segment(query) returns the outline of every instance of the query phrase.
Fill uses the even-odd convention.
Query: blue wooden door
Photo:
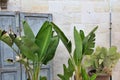
[[[52,15],[51,14],[47,14],[33,13],[20,13],[20,22],[22,31],[21,34],[22,36],[23,32],[22,21],[25,20],[27,21],[34,33],[36,35],[38,31],[41,27],[44,21],[45,23],[46,19],[48,21],[52,21]],[[47,65],[43,65],[41,69],[41,74],[42,76],[46,76],[47,78],[47,80],[52,80],[52,62],[51,62]],[[21,70],[24,71],[24,70],[25,69]],[[24,76],[23,78],[25,78]]]
[[[8,47],[5,43],[1,42],[0,43],[0,80],[21,80],[21,75],[20,64],[18,63],[8,63],[6,60],[9,58],[15,60],[15,57],[16,55],[13,50]],[[19,22],[19,17],[17,13],[15,12],[0,12],[0,28],[4,29],[8,31],[11,29],[16,33],[20,34],[18,32],[18,24],[19,26],[18,22],[19,24],[18,20]],[[14,47],[15,49],[15,46]]]
[[[0,28],[9,31],[10,29],[14,31],[17,35],[22,35],[23,33],[22,20],[26,20],[28,22],[32,29],[35,35],[36,35],[38,31],[43,23],[43,22],[47,20],[50,21],[52,20],[52,15],[50,14],[44,14],[32,13],[28,13],[12,12],[0,12]],[[0,42],[0,80],[27,80],[26,78],[25,71],[22,65],[18,63],[9,63],[5,61],[9,58],[15,60],[15,56],[16,56],[15,52],[11,49],[5,44],[2,42]],[[43,65],[41,69],[41,74],[42,76],[46,76],[47,78],[47,80],[52,80],[52,62],[51,62],[47,65]],[[15,45],[14,48],[16,48]]]

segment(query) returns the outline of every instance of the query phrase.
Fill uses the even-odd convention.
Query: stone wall
[[[73,41],[73,27],[76,26],[78,30],[79,29],[83,29],[87,33],[96,26],[98,25],[99,27],[97,31],[96,32],[96,46],[102,46],[109,47],[110,41],[110,14],[109,16],[110,5],[109,7],[110,0],[9,0],[8,5],[8,9],[4,10],[11,11],[17,11],[35,13],[49,13],[53,14],[53,20],[65,33],[68,37],[70,39]],[[111,38],[112,36],[111,43],[112,45],[116,45],[117,46],[119,51],[120,51],[120,0],[112,0],[112,18],[111,16],[112,21]],[[54,80],[59,80],[59,78],[57,76],[58,73],[62,73],[63,71],[62,66],[63,62],[65,64],[67,64],[67,60],[69,56],[67,51],[61,42],[57,50],[57,53],[53,61],[53,74]],[[120,72],[120,64],[119,62],[113,72],[113,80],[119,80]]]

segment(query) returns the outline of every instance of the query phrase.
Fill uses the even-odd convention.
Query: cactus
[[[93,70],[94,68],[96,71],[96,73],[105,73],[109,75],[111,75],[112,71],[112,70],[119,60],[120,56],[119,52],[117,52],[117,47],[115,46],[113,46],[108,49],[104,47],[97,47],[95,51],[92,55],[86,57],[88,58],[85,60],[86,65],[88,63],[90,68],[91,66]]]

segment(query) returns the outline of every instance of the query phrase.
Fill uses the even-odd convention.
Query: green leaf
[[[58,74],[58,77],[62,80],[70,80],[65,78],[67,77],[60,74]]]
[[[85,39],[85,35],[83,31],[83,30],[80,30],[80,35],[83,42],[84,37]]]
[[[23,27],[25,36],[30,39],[34,41],[35,37],[34,34],[29,25],[26,21],[23,21]]]
[[[97,75],[95,74],[93,74],[90,78],[90,80],[96,80]]]
[[[98,27],[95,27],[83,40],[83,54],[88,55],[92,54],[94,50],[93,49],[95,45],[95,33],[94,33]]]
[[[34,62],[36,58],[35,54],[33,54],[29,48],[24,45],[21,45],[20,48],[21,53],[27,57],[27,58],[33,60]]]
[[[95,80],[97,76],[98,75],[94,74],[91,76],[88,75],[86,71],[82,66],[81,68],[82,80]]]
[[[79,65],[82,59],[82,41],[81,37],[75,27],[74,28],[74,37],[75,45],[75,49],[74,58],[77,58],[73,60],[78,60],[76,61],[75,61],[77,66],[78,65]]]
[[[92,34],[97,30],[98,26],[96,26],[87,36],[87,37]]]
[[[70,74],[68,69],[65,64],[63,64],[64,74],[65,75],[61,75],[62,78],[66,80],[70,80],[68,79],[72,76],[68,75]],[[58,76],[60,75],[59,73]]]
[[[59,29],[57,25],[56,25],[52,22],[50,23],[54,26],[52,26],[57,33],[60,38],[67,49],[70,54],[72,50],[72,46],[71,41],[69,41],[63,32]]]
[[[111,46],[109,49],[109,50],[108,54],[111,55],[115,55],[113,54],[117,53],[117,47],[115,46]]]
[[[51,38],[51,40],[46,53],[44,59],[43,64],[47,64],[47,62],[51,60],[51,58],[52,60],[55,54],[56,49],[59,43],[59,39],[58,36],[53,36],[55,37]]]
[[[84,44],[84,54],[88,55],[92,54],[94,50],[93,49],[95,45],[95,34],[91,34],[88,38],[84,38],[86,39],[86,43],[82,43]],[[84,40],[83,42],[85,42]]]
[[[69,74],[69,77],[72,77],[73,73],[75,69],[73,64],[72,63],[71,59],[69,59],[68,62],[68,68],[69,72],[68,70]]]
[[[68,76],[68,70],[65,64],[63,64],[64,74],[67,74]],[[66,77],[67,77],[67,76],[66,75]]]
[[[41,30],[37,33],[39,34],[43,31],[50,25],[51,25],[49,21],[45,21],[40,29]]]
[[[39,48],[32,40],[31,40],[25,37],[23,37],[22,40],[23,41],[22,44],[19,45],[20,50],[22,53],[23,54],[28,58],[34,61],[39,59],[37,58],[38,54],[37,56]]]
[[[27,48],[28,46],[29,50],[31,50],[32,53],[37,53],[39,51],[39,47],[35,44],[36,43],[31,40],[25,37],[25,39],[23,36],[22,41],[23,39],[23,43]]]
[[[99,66],[99,62],[100,61],[97,60],[93,61],[93,64],[94,68],[98,68]]]
[[[49,45],[51,37],[52,31],[52,29],[51,25],[46,26],[48,27],[44,26],[41,27],[46,27],[42,32],[40,29],[36,37],[35,43],[38,45],[39,49],[39,60],[41,60],[43,56],[44,55],[45,55]]]
[[[69,58],[68,62],[68,66],[67,68],[65,64],[63,64],[64,74],[63,75],[59,74],[57,75],[63,80],[70,80],[70,79],[72,76],[74,71],[74,67],[71,60]]]
[[[47,78],[45,76],[41,77],[43,76],[40,76],[40,80],[47,80]]]
[[[1,28],[0,30],[0,40],[2,35],[3,30]]]
[[[7,31],[0,29],[0,39],[1,41],[1,37],[4,35],[9,36],[10,37],[8,33],[7,32]]]
[[[89,80],[89,77],[84,68],[81,67],[81,71],[82,77],[83,80]]]

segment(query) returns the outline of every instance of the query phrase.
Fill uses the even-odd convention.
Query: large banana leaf
[[[21,46],[20,44],[19,48],[22,54],[26,56],[28,58],[34,61],[38,60],[38,56],[37,58],[38,54],[37,56],[39,49],[39,48],[33,41],[28,38],[25,37],[25,39],[23,36],[22,41],[23,39]]]
[[[83,53],[83,54],[88,55],[92,54],[94,50],[93,49],[95,45],[95,34],[94,33],[90,35],[89,38],[85,38],[84,42],[85,42],[86,39],[86,43],[83,43],[84,45],[82,46],[84,46]]]
[[[40,29],[40,32],[39,30],[38,35],[43,31],[50,25],[51,25],[49,21],[45,21]]]
[[[49,45],[51,37],[52,31],[52,26],[48,25],[47,27],[46,26],[43,26],[42,25],[42,30],[43,28],[44,27],[46,27],[46,28],[44,28],[44,30],[43,31],[39,30],[38,34],[37,34],[35,42],[39,47],[39,53],[38,57],[39,55],[39,60],[41,60],[43,56],[44,55],[45,55]]]
[[[94,33],[98,27],[96,27],[84,38],[83,43],[83,54],[87,55],[92,54],[94,50],[93,49],[95,45],[95,33]]]
[[[59,29],[57,25],[55,25],[52,21],[51,24],[52,24],[54,29],[57,33],[60,38],[67,49],[70,54],[72,50],[72,46],[71,41],[69,41],[63,32]]]
[[[26,21],[23,21],[23,27],[25,36],[30,39],[34,41],[35,39],[35,38],[34,34],[29,25]]]
[[[87,37],[91,35],[92,34],[97,30],[98,26],[96,26],[87,36]]]
[[[43,61],[43,64],[47,64],[47,62],[51,60],[51,58],[52,60],[55,54],[56,49],[59,43],[59,40],[58,36],[53,36],[55,37],[51,38],[51,41],[49,45],[46,53]]]
[[[74,28],[74,35],[75,47],[74,58],[76,65],[80,65],[80,64],[82,57],[82,41],[81,37],[75,27]]]

